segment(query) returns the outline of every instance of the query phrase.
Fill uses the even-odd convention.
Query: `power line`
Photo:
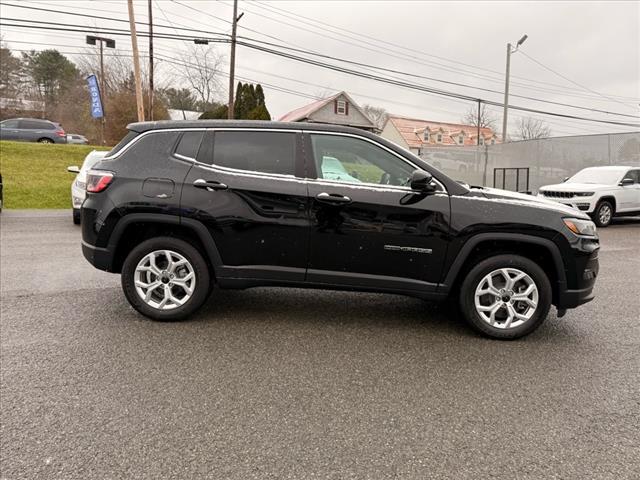
[[[533,62],[545,69],[564,79],[573,84],[588,91],[611,101],[625,106],[630,107],[628,104],[618,101],[607,96],[603,94],[593,90],[569,78],[545,65],[531,56],[524,52],[525,51],[520,50],[520,53]]]
[[[432,77],[380,67],[342,58],[326,55],[321,53],[293,47],[287,47],[280,45],[246,37],[241,37],[250,41],[259,42],[277,48],[283,48],[287,49],[308,55],[312,55],[327,59],[358,66],[362,68],[378,70],[388,73],[394,73],[412,77],[460,87],[472,89],[495,94],[502,95],[502,91],[499,91],[452,81],[444,80]],[[619,116],[630,118],[640,118],[639,116],[605,110],[543,99],[517,94],[511,96],[532,101],[582,110]],[[90,18],[115,21],[120,22],[128,22],[127,20],[123,20],[94,15],[82,14],[70,12],[59,12],[64,14],[78,16],[85,16]],[[14,7],[59,13],[56,11],[37,7],[33,7],[21,5],[5,4]],[[159,7],[163,15],[170,25],[157,25],[158,27],[167,28],[171,28],[178,35],[176,27],[168,18],[162,9]],[[214,18],[219,18],[180,2],[176,0],[171,0],[176,4],[187,7],[191,9],[205,14]],[[211,32],[183,27],[179,27],[180,30],[209,34]],[[135,22],[144,25],[148,25],[147,23],[141,22]],[[226,35],[214,32],[213,35]],[[10,20],[17,20],[12,18],[7,18]],[[58,24],[68,26],[70,24]]]
[[[502,103],[458,93],[437,89],[423,85],[410,83],[361,72],[336,65],[325,63],[315,60],[306,58],[243,41],[237,43],[248,48],[309,64],[372,80],[447,97],[457,98],[475,102],[480,101],[489,105],[499,106],[503,105]],[[616,125],[640,127],[640,124],[628,123],[617,121],[584,117],[523,107],[510,104],[511,109],[559,117]],[[84,32],[85,30],[74,28],[63,28],[56,26],[42,25],[53,23],[49,22],[29,21],[40,25],[31,25],[9,24],[7,25],[28,28],[36,28],[60,31],[75,31]],[[180,40],[192,37],[181,35],[160,34],[162,38]],[[107,33],[113,35],[128,35],[128,31],[110,28]],[[215,43],[228,43],[229,39],[213,38],[208,40]],[[139,36],[148,36],[148,32],[141,32]],[[24,23],[25,20],[18,19]]]
[[[338,58],[316,52],[284,46],[262,41],[263,44],[272,46],[276,48],[283,48],[300,53],[317,56],[321,58],[334,60],[364,68],[378,70],[389,73],[399,73],[399,74],[465,88],[474,89],[490,93],[501,95],[502,92],[475,86],[454,82],[439,79],[405,72],[401,72],[390,69],[370,65],[350,60]],[[538,102],[593,112],[619,116],[630,118],[640,118],[639,116],[588,107],[541,99],[533,97],[514,94],[511,96]],[[8,20],[51,24],[53,22],[42,22],[10,18],[5,18]],[[464,99],[477,101],[478,99],[466,95]],[[177,31],[175,26],[171,26],[157,25],[166,28],[171,28],[175,31]],[[191,37],[178,34],[185,40],[192,40]],[[100,18],[110,20],[105,17],[93,16],[92,14],[91,18]],[[57,25],[70,26],[74,25],[57,23]],[[187,29],[185,30],[203,32],[193,29]],[[259,41],[254,39],[247,39],[253,41]],[[135,22],[137,23],[146,24],[142,22]],[[73,15],[83,15],[70,13]],[[245,43],[244,46],[250,46]],[[167,37],[158,37],[161,38],[169,38]]]
[[[281,85],[276,85],[252,78],[236,75],[240,80],[255,83],[259,83],[275,91],[308,99],[317,100],[318,96],[292,89],[286,88]],[[573,129],[575,131],[571,132],[554,128],[556,132],[576,135],[576,130],[580,132],[601,133],[601,131],[594,130],[586,128],[580,123],[574,120],[563,119],[564,122],[575,123],[580,125],[579,127],[571,125],[559,123],[545,117],[545,121],[552,125],[560,125],[561,127]],[[303,81],[247,67],[242,68],[247,69],[264,75],[268,75],[302,84],[326,89],[330,89],[331,87]],[[376,100],[396,105],[406,106],[416,108],[414,104],[400,102],[356,92],[351,92],[354,96]],[[155,55],[160,60],[172,65],[182,67],[195,66],[195,64],[176,59],[165,54]],[[69,51],[60,51],[60,53],[72,55],[99,55],[99,53],[84,50],[79,52]],[[132,54],[124,54],[115,53],[104,55],[111,57],[122,57],[131,58]],[[39,43],[39,45],[81,48],[62,44]],[[460,113],[431,107],[432,110],[439,111],[455,115]],[[13,40],[6,40],[11,43],[32,43]],[[25,52],[29,52],[33,50],[19,49],[13,49],[14,51]],[[513,117],[523,118],[527,117],[516,113]],[[453,99],[449,99],[457,102],[459,100]],[[534,114],[536,118],[540,114]],[[225,74],[224,70],[219,73]]]
[[[351,33],[355,35],[366,37],[378,42],[403,48],[419,54],[423,56],[429,56],[442,59],[449,62],[456,63],[495,73],[500,73],[461,62],[451,60],[435,55],[425,53],[420,51],[382,40],[335,26],[332,26],[323,22],[305,17],[304,16],[292,13],[291,15],[300,17],[320,24]],[[584,94],[579,94],[575,92],[559,92],[555,90],[540,88],[525,84],[513,82],[513,85],[517,85],[526,88],[538,91],[546,92],[561,93],[564,95],[581,98],[596,99],[593,96]],[[211,14],[175,0],[170,0],[179,5],[208,16],[218,21],[229,25],[231,22]],[[81,14],[66,12],[62,12],[59,10],[51,10],[40,8],[21,5],[9,4],[5,4],[8,6],[13,6],[19,8],[33,9],[62,14],[77,15],[83,16]],[[497,79],[483,75],[479,75],[472,72],[461,70],[452,70],[449,68],[443,68],[444,70],[460,74],[464,72],[469,75],[475,76],[479,78],[487,79],[491,81],[497,81],[502,82],[502,79]],[[266,37],[282,41],[281,39],[243,26],[244,29]],[[103,19],[105,20],[125,22],[128,20],[115,19],[110,17],[100,17],[93,15],[87,15],[85,16]],[[270,5],[269,8],[271,12],[289,18],[294,18],[289,15],[281,14],[277,12],[273,12],[274,9],[286,12],[286,11]],[[209,34],[209,31],[193,29],[186,27],[181,27],[182,30]],[[560,88],[569,88],[564,86],[546,82],[535,82],[537,83],[556,86]],[[293,26],[287,23],[270,17],[266,17],[273,21],[277,21],[286,25]],[[195,20],[176,14],[172,14],[175,16],[193,21]],[[613,96],[605,97],[596,93],[601,98],[608,98],[612,101],[614,101]],[[623,97],[619,96],[618,98],[629,98],[631,102],[637,100],[627,97]],[[175,26],[169,27],[164,24],[163,28],[173,28],[175,32]],[[434,62],[429,63],[420,63],[424,65],[430,65]],[[307,52],[310,54],[317,54],[317,52]],[[44,4],[41,2],[31,2],[38,4]],[[608,113],[607,111],[601,110],[601,113]],[[136,22],[138,23],[146,25],[144,22]],[[470,86],[467,88],[480,88],[476,87]],[[327,32],[322,32],[323,37]],[[412,61],[415,60],[415,57],[411,57]],[[205,25],[204,23],[195,21],[198,23]],[[106,10],[101,10],[99,11],[110,12]],[[227,35],[225,34],[214,33],[220,35]],[[381,52],[376,49],[377,54]],[[287,42],[286,41],[287,45],[293,45]],[[534,101],[541,101],[539,98]],[[255,39],[246,38],[253,41]],[[436,65],[443,65],[441,64],[433,63]],[[432,79],[435,81],[440,81],[437,79]],[[268,8],[259,6],[259,8]],[[378,68],[376,67],[367,67],[370,68]],[[83,7],[75,7],[79,9]],[[399,73],[405,74],[403,71]],[[523,97],[524,98],[532,98],[530,97]],[[387,53],[383,51],[382,54]],[[301,28],[296,26],[292,27]],[[629,106],[623,103],[622,104]]]
[[[327,28],[335,29],[332,33],[344,36],[347,38],[355,40],[377,48],[376,52],[379,53],[386,54],[386,51],[380,51],[380,46],[349,35],[345,35],[335,31],[336,30],[340,30],[357,36],[366,38],[378,43],[401,48],[408,51],[414,52],[424,57],[426,56],[440,59],[448,62],[462,65],[476,69],[482,70],[501,75],[501,72],[498,72],[469,64],[426,53],[421,51],[373,37],[323,22],[322,21],[301,15],[288,12],[285,10],[271,5],[267,6],[264,2],[257,1],[253,4],[259,4],[258,7],[273,13],[313,27],[313,22],[322,25],[323,32],[319,34],[325,37]],[[481,75],[460,69],[458,70],[475,76],[479,76],[495,81],[497,79],[485,75]],[[296,28],[302,28],[283,21],[269,17],[264,17],[272,20]],[[451,67],[431,61],[430,64],[439,65],[445,67],[446,70],[456,72],[455,70],[451,70]],[[595,91],[588,90],[611,101],[615,101],[609,97],[604,96]],[[307,22],[303,20],[298,20],[294,17],[302,18],[308,20],[312,23]],[[616,103],[621,103],[629,107],[629,105],[616,101]],[[417,57],[410,56],[414,61]],[[496,81],[503,82],[502,78]],[[563,88],[567,88],[560,85],[555,85]],[[538,82],[542,84],[547,82]],[[284,12],[286,13],[280,13],[277,11]],[[245,8],[248,11],[252,11],[250,10]],[[308,29],[303,30],[308,31]]]

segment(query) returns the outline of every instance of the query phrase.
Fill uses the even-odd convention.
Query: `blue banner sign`
[[[103,111],[103,107],[101,99],[100,91],[97,79],[95,75],[91,75],[86,78],[87,79],[90,96],[91,104],[91,114],[93,118],[102,118],[104,115]]]

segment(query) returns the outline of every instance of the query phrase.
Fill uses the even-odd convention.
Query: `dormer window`
[[[427,130],[425,130],[423,136],[424,142],[429,142],[430,140],[430,132]]]
[[[443,140],[442,133],[438,133],[436,137],[436,142],[438,143],[442,143],[442,138]]]
[[[496,142],[495,138],[492,138],[490,142],[491,145],[495,145],[496,143]]]
[[[348,113],[348,106],[346,101],[344,100],[337,100],[336,103],[336,111],[335,113],[339,115],[347,115]]]
[[[461,133],[458,137],[458,143],[459,145],[463,145],[464,143],[464,135],[462,134]]]
[[[479,137],[478,141],[478,145],[484,145],[485,141],[484,143],[484,139],[483,137]]]

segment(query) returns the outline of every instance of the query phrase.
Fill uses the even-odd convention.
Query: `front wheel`
[[[41,138],[36,142],[44,144],[53,144],[54,142],[54,141],[48,138]]]
[[[124,262],[121,277],[122,288],[129,303],[140,313],[154,320],[165,321],[181,320],[195,312],[204,302],[208,296],[210,284],[210,274],[206,263],[201,254],[190,244],[182,240],[170,237],[158,237],[143,242],[131,251]]]
[[[75,225],[79,225],[81,222],[81,210],[79,209],[73,209],[73,213],[72,214],[73,218],[73,222]]]
[[[597,227],[603,228],[609,226],[613,217],[614,212],[613,205],[608,201],[601,201],[597,206],[593,213],[592,218]]]
[[[544,271],[534,262],[524,257],[506,254],[488,258],[478,263],[467,275],[461,286],[460,303],[463,315],[471,326],[478,331],[490,337],[498,339],[515,339],[531,333],[543,323],[547,316],[550,308],[552,297],[551,285]]]

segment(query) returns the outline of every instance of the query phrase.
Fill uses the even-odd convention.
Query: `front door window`
[[[320,179],[356,184],[372,184],[402,186],[407,186],[410,177],[415,168],[391,153],[365,140],[346,136],[315,134],[310,134],[314,153],[314,160],[318,177]]]

